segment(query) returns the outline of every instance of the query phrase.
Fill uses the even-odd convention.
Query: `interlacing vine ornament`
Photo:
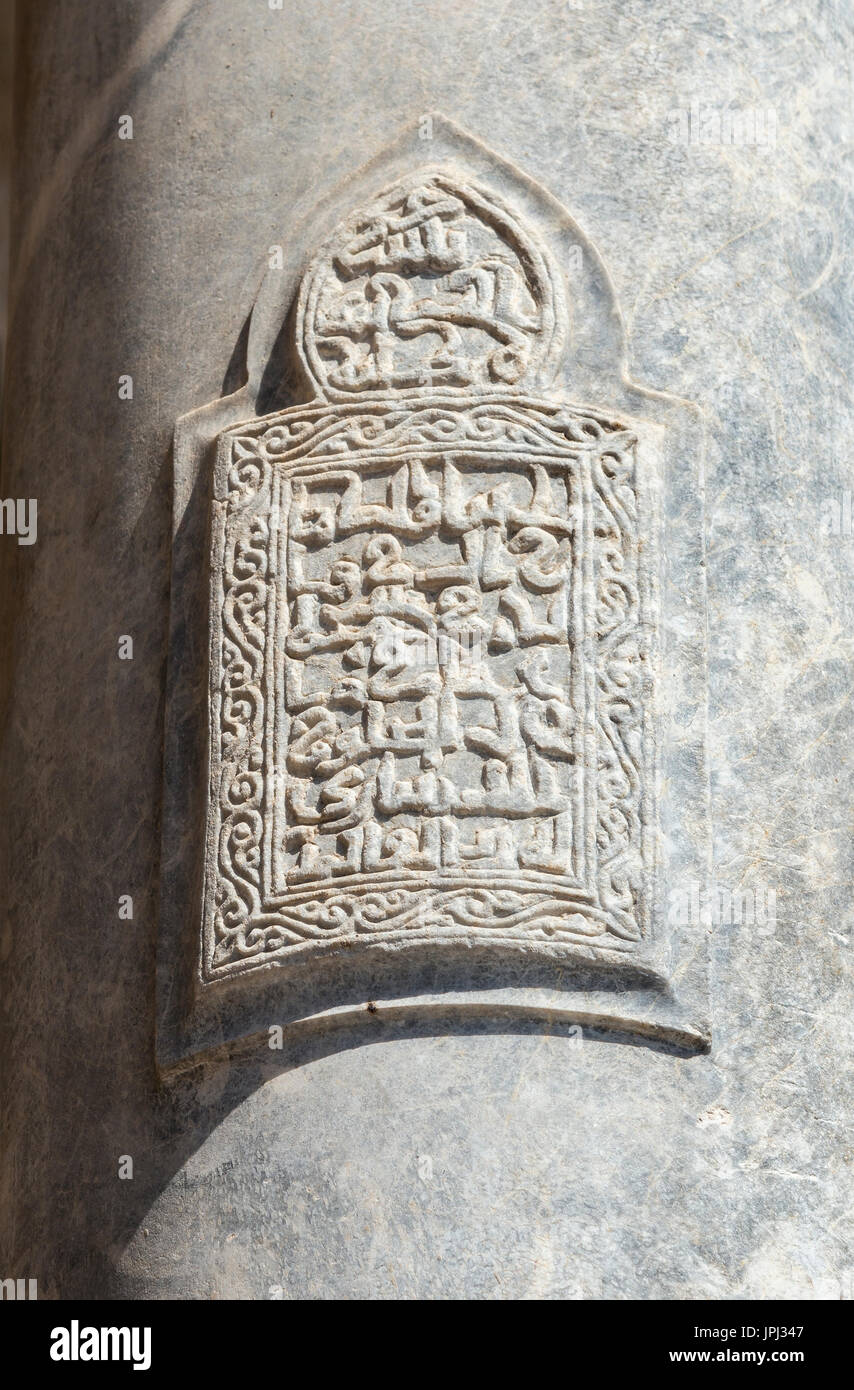
[[[317,398],[229,433],[221,444],[214,499],[210,732],[211,795],[204,974],[209,979],[349,943],[514,942],[591,959],[631,953],[646,934],[644,823],[648,818],[648,621],[639,566],[636,437],[621,421],[544,396],[568,330],[559,275],[517,217],[494,197],[442,171],[401,182],[343,224],[307,269],[297,307],[297,345]]]

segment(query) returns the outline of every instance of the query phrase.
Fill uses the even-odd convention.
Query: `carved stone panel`
[[[292,311],[279,322],[305,385],[303,402],[239,417],[218,433],[208,524],[207,782],[196,981],[180,1006],[167,1002],[174,1054],[202,1045],[203,1027],[177,1043],[175,1018],[223,1017],[206,1002],[239,977],[244,986],[228,1036],[252,1031],[263,999],[294,1019],[317,1017],[378,991],[413,1007],[453,997],[571,1018],[620,1019],[620,1026],[700,1043],[704,1033],[672,992],[679,956],[663,912],[662,826],[672,864],[679,858],[673,799],[660,806],[661,709],[673,703],[674,685],[661,670],[661,426],[627,407],[635,389],[619,385],[596,403],[595,339],[583,316],[601,316],[600,342],[613,330],[603,271],[574,295],[543,234],[511,202],[450,162],[406,171],[344,212],[300,276]],[[259,372],[249,362],[250,386],[210,417],[260,399]],[[179,455],[203,459],[203,431],[191,418]],[[276,338],[269,304],[256,310],[255,343]],[[681,787],[676,758],[664,747],[669,787]],[[523,203],[547,206],[518,182]],[[245,990],[256,979],[256,1013]]]
[[[216,482],[211,668],[211,811],[218,828],[209,867],[205,973],[212,979],[270,959],[323,952],[345,940],[420,941],[460,937],[581,947],[587,952],[632,952],[645,933],[644,826],[650,812],[644,735],[650,619],[639,562],[635,435],[620,421],[520,393],[516,383],[536,376],[559,331],[553,280],[530,235],[483,195],[442,175],[413,179],[352,218],[308,272],[301,302],[302,347],[313,375],[340,403],[288,411],[224,441]]]
[[[212,685],[212,780],[219,831],[210,873],[208,974],[244,969],[272,955],[315,952],[346,937],[409,941],[472,933],[482,939],[546,941],[606,951],[631,951],[644,932],[645,708],[648,639],[638,561],[634,435],[620,423],[532,400],[486,394],[457,399],[438,395],[302,413],[230,440],[218,477]]]

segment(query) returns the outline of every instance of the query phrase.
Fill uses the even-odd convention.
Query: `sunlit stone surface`
[[[25,548],[1,536],[3,706],[3,1276],[37,1277],[42,1296],[623,1298],[850,1297],[850,986],[851,508],[848,452],[849,210],[842,173],[843,34],[803,2],[779,12],[748,2],[722,26],[714,6],[361,4],[147,3],[125,9],[92,0],[84,16],[57,2],[22,20],[22,72],[53,75],[21,90],[3,497],[39,497],[39,541]]]

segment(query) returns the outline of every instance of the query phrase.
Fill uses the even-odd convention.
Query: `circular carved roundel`
[[[528,230],[497,198],[445,172],[422,172],[387,189],[370,205],[349,215],[312,261],[302,283],[298,312],[298,337],[302,359],[320,395],[330,399],[352,398],[357,393],[426,389],[528,390],[542,384],[545,368],[558,344],[561,299],[554,271]]]

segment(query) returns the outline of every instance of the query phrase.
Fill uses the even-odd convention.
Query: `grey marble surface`
[[[293,3],[280,13],[261,0],[86,7],[56,1],[21,26],[24,69],[40,74],[21,112],[2,496],[39,496],[39,543],[25,550],[2,538],[4,1079],[3,1276],[38,1277],[44,1296],[624,1298],[851,1297],[854,1277],[850,1211],[852,570],[850,420],[850,7],[831,5],[587,4]],[[259,1066],[212,1067],[168,1090],[157,1088],[153,1046],[171,491],[170,442],[175,419],[220,394],[271,245],[332,185],[392,140],[403,125],[437,108],[523,168],[572,210],[612,271],[627,322],[633,378],[696,402],[705,414],[711,805],[715,882],[730,891],[776,892],[776,922],[712,925],[711,1055],[694,1058],[589,1033],[573,1041],[543,1026],[446,1033],[413,1022],[317,1037],[309,1050]],[[725,107],[759,120],[764,144],[700,139]],[[117,376],[134,374],[134,402],[117,400]],[[134,661],[117,661],[117,637],[134,634]],[[134,141],[116,140],[120,114],[134,114]],[[119,894],[134,894],[134,921],[118,920]],[[134,1180],[117,1179],[122,1154],[134,1156]]]

